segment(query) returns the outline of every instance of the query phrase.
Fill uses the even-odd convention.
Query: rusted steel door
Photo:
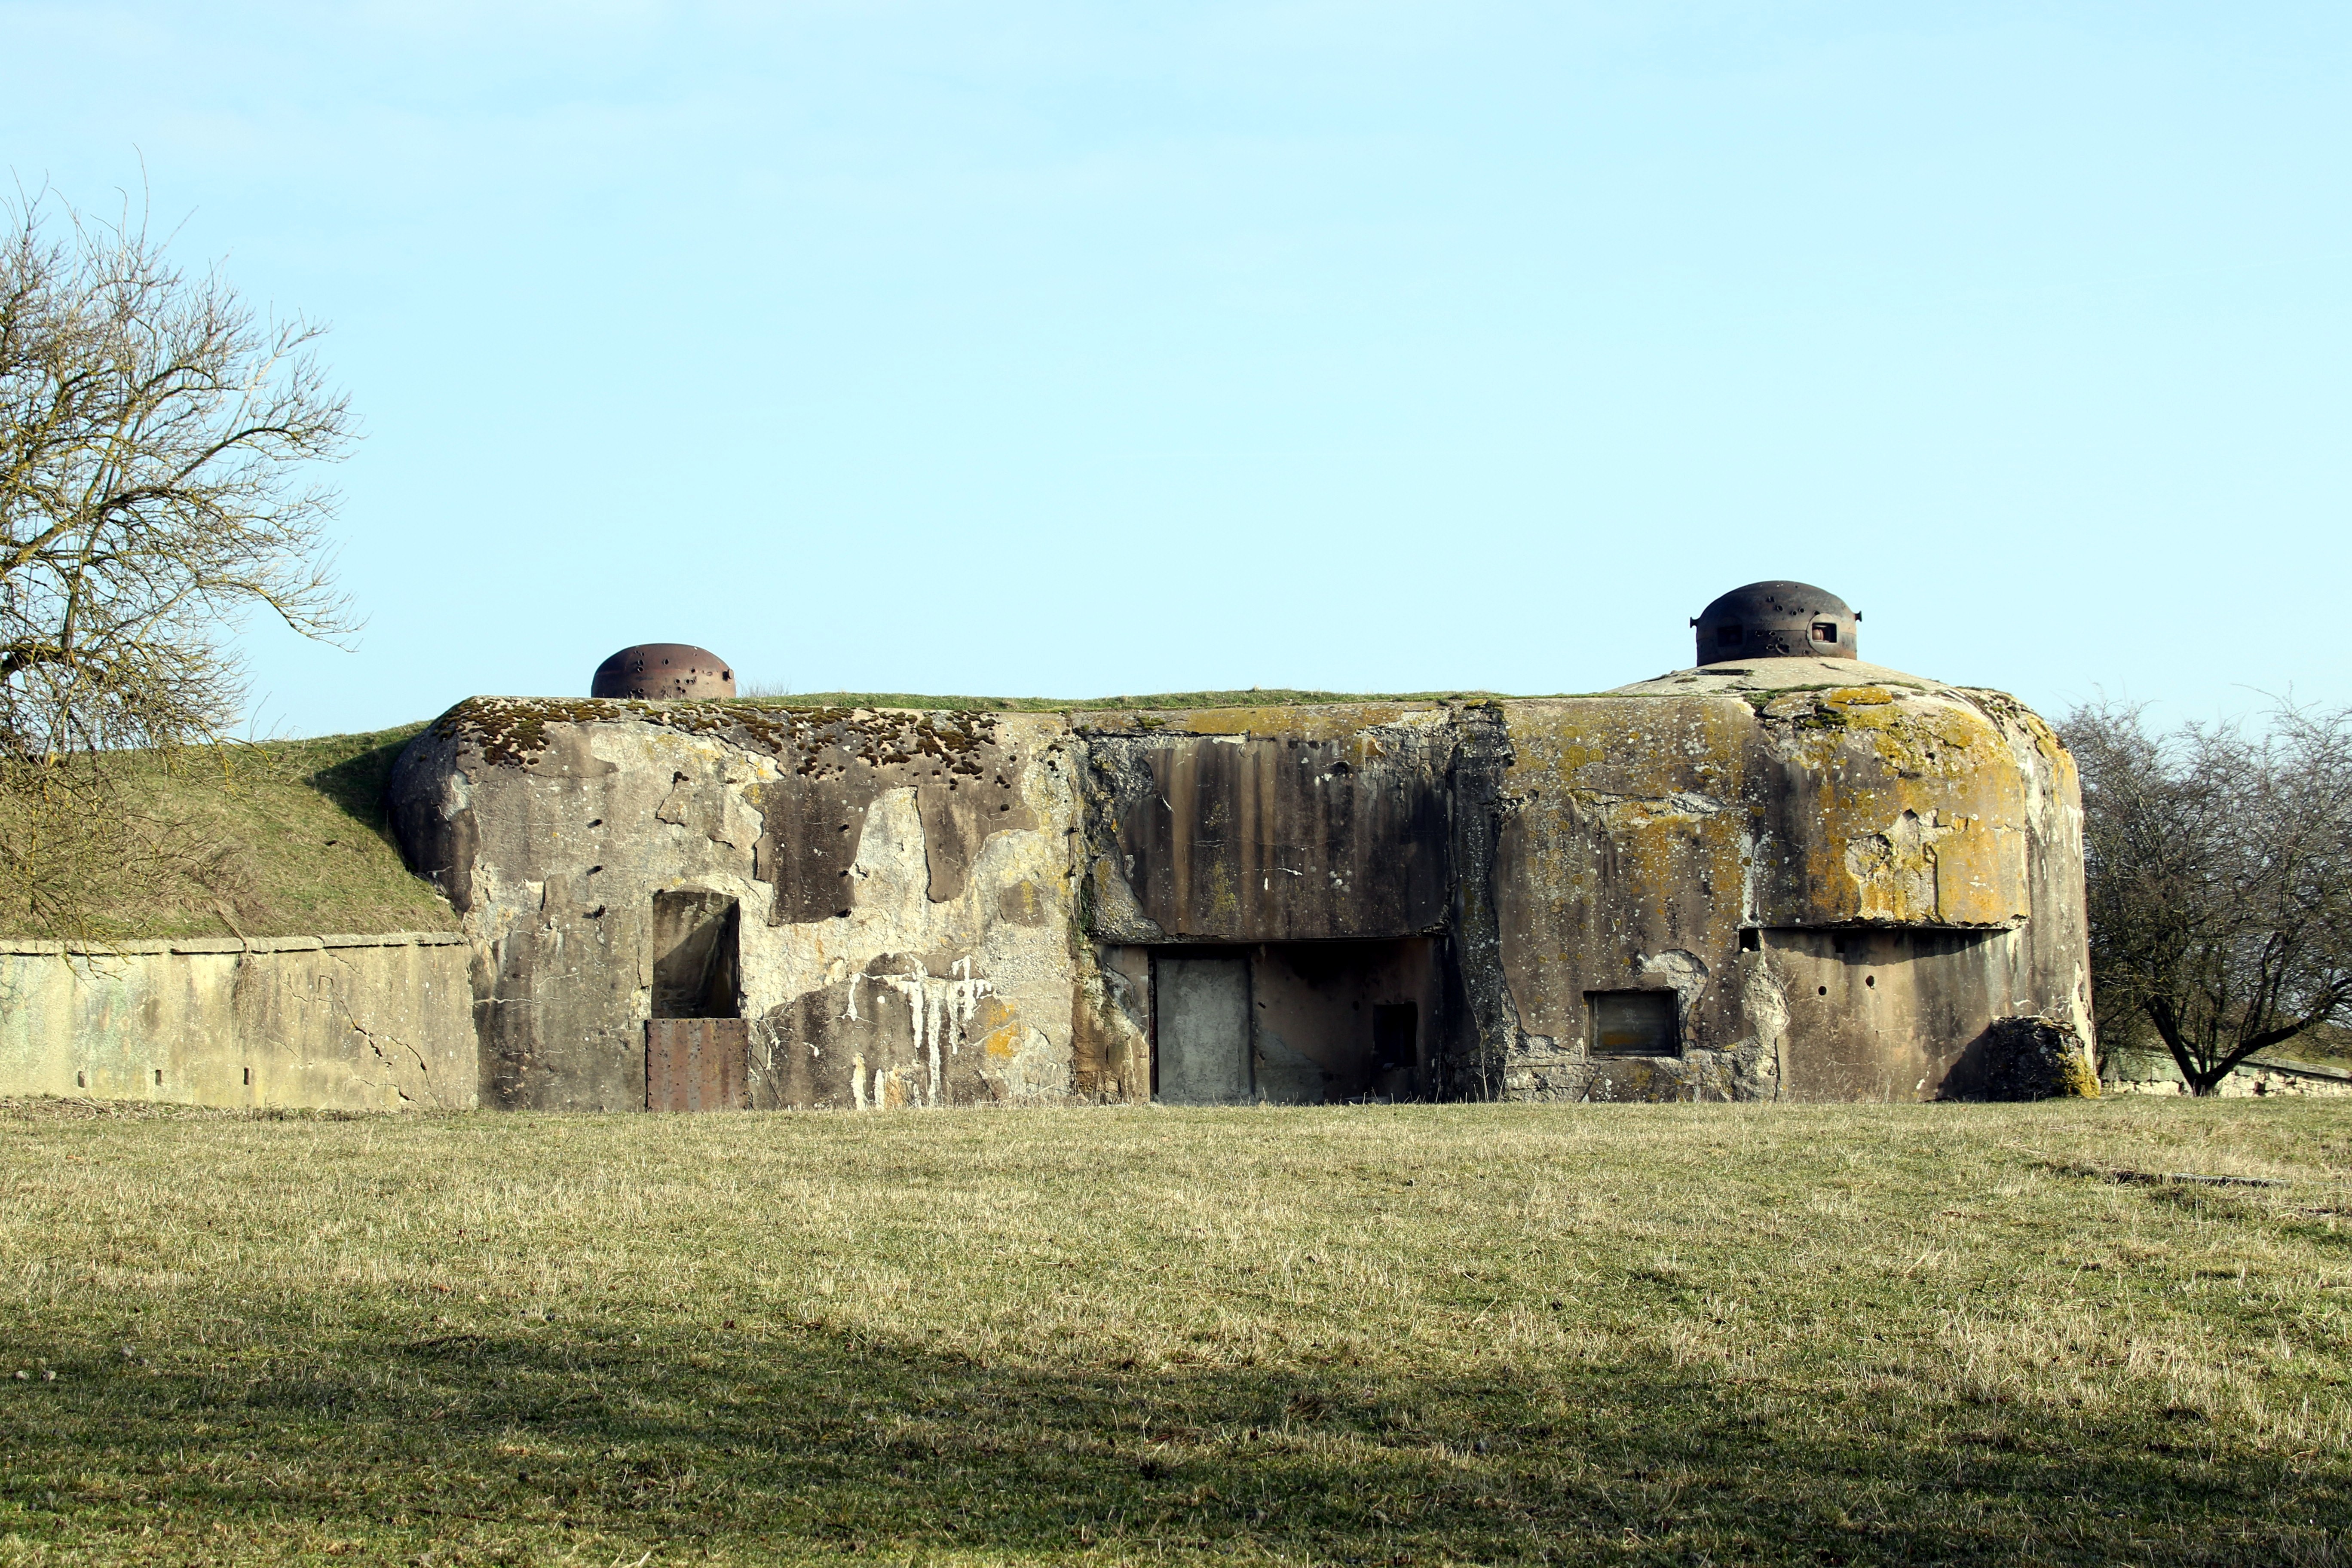
[[[647,1023],[646,1068],[646,1108],[651,1110],[684,1112],[745,1109],[748,1049],[748,1021],[740,1018],[656,1018]]]
[[[1158,1068],[1156,1099],[1167,1104],[1246,1104],[1253,1099],[1250,977],[1248,959],[1237,957],[1161,957],[1155,962]]]

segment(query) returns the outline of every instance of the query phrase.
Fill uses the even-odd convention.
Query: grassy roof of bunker
[[[277,937],[456,930],[458,919],[437,889],[408,870],[393,839],[383,798],[392,766],[405,745],[426,726],[420,723],[372,732],[226,745],[218,753],[191,752],[169,769],[157,763],[133,763],[125,781],[134,809],[176,824],[196,849],[157,900],[142,900],[101,886],[89,889],[94,917],[86,936],[100,942],[198,937]]]
[[[991,740],[995,719],[1014,714],[1104,715],[1108,723],[1079,727],[1160,729],[1172,713],[1188,713],[1202,723],[1286,708],[1303,712],[1386,709],[1391,715],[1534,700],[1480,690],[1371,694],[1259,689],[1075,700],[833,692],[790,696],[689,700],[548,698],[478,696],[464,700],[430,722],[429,731],[443,740],[471,744],[491,764],[522,765],[546,750],[549,725],[645,722],[698,735],[719,737],[781,753],[824,732],[855,732],[889,761],[905,761],[896,752],[908,747],[929,754],[964,752]],[[1573,693],[1559,698],[1581,700],[1607,694]]]

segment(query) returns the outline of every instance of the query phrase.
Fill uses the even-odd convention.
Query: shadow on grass
[[[1570,1369],[1542,1395],[1510,1384],[1402,1378],[1345,1367],[1173,1369],[996,1367],[814,1325],[746,1332],[586,1321],[321,1346],[283,1339],[172,1359],[55,1347],[56,1380],[0,1384],[3,1529],[18,1541],[93,1549],[146,1530],[224,1558],[240,1539],[260,1555],[329,1536],[370,1553],[452,1561],[606,1550],[668,1556],[1039,1554],[1280,1556],[1354,1562],[1589,1560],[1697,1563],[2341,1562],[2330,1536],[2352,1513],[2342,1457],[2284,1458],[2234,1450],[2200,1422],[2110,1430],[1993,1405],[1915,1417],[1662,1367]]]
[[[413,738],[413,731],[401,731],[395,739],[310,773],[305,781],[352,818],[390,843],[393,839],[386,796],[391,774],[398,757]]]

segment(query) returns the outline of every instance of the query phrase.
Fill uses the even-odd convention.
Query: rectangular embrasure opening
[[[1680,1054],[1676,994],[1669,990],[1636,990],[1587,993],[1591,1026],[1589,1054],[1599,1056],[1672,1056]]]

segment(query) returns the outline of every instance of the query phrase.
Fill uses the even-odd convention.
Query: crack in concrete
[[[376,1033],[360,1023],[348,1005],[345,987],[339,984],[332,995],[336,1010],[349,1027],[361,1036],[376,1056],[389,1067],[396,1061],[378,1042]],[[429,1066],[423,1053],[412,1044],[394,1036],[387,1036],[398,1048],[406,1050],[415,1058],[419,1074],[429,1078]],[[355,979],[353,967],[331,950],[324,950],[324,956]],[[404,1101],[414,1103],[412,1097],[394,1083],[387,1086]]]

